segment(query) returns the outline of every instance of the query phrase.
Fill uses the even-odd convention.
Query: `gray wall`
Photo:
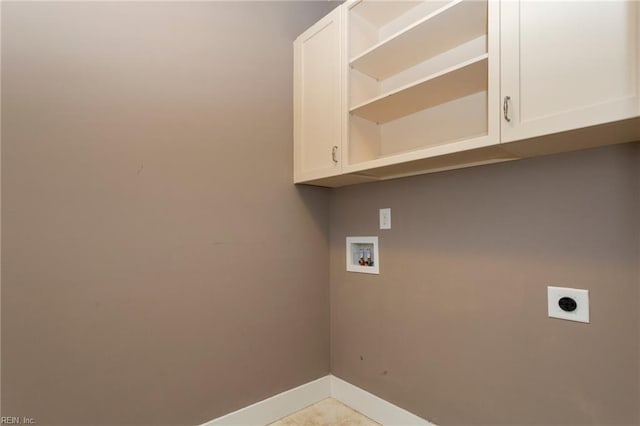
[[[639,324],[640,146],[630,144],[593,150],[337,189],[331,196],[331,366],[333,374],[441,425],[480,424],[501,425],[638,424]],[[548,284],[590,289],[591,325],[547,318],[546,291]],[[380,235],[380,276],[344,272],[345,236]],[[378,231],[378,208],[392,207],[392,230]]]
[[[331,284],[331,372],[439,424],[631,424],[639,421],[639,355],[640,147],[627,145],[333,190],[329,233],[328,190],[291,185],[292,39],[329,10],[326,2],[136,3],[2,3],[2,415],[34,416],[40,425],[197,424],[329,373],[329,279]],[[546,285],[563,285],[591,289],[593,323],[585,325],[546,318]],[[344,236],[381,235],[381,276],[344,273]],[[377,230],[377,208],[392,207],[393,230]]]
[[[39,425],[171,425],[200,423],[329,373],[328,192],[324,189],[292,186],[292,39],[328,11],[327,1],[315,3],[278,2],[138,3],[6,3],[2,4],[2,261],[2,415],[34,417]]]

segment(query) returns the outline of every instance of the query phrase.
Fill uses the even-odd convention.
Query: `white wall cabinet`
[[[342,172],[341,155],[346,118],[343,109],[344,85],[343,8],[336,8],[330,13],[297,38],[294,43],[294,182],[300,182],[337,175]]]
[[[638,56],[639,49],[638,1],[544,1],[522,0],[501,2],[501,93],[504,107],[500,141],[509,142],[631,118],[640,115],[640,94]]]
[[[640,139],[640,4],[633,0],[559,1],[516,0],[348,0],[295,40],[295,182],[335,186],[517,159],[523,157]]]

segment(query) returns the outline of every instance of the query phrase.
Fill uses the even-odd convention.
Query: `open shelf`
[[[416,6],[420,4],[420,0],[410,0],[406,1],[402,0],[395,0],[393,1],[365,1],[358,4],[356,8],[353,9],[353,13],[355,13],[375,27],[381,27],[405,13]]]
[[[378,80],[382,80],[412,66],[465,42],[486,34],[487,22],[487,0],[456,0],[421,19],[410,26],[383,40],[351,60],[350,65],[354,68]]]
[[[350,109],[351,114],[379,124],[386,123],[422,110],[487,89],[488,63],[488,54],[484,54],[422,79],[416,82],[380,96]]]

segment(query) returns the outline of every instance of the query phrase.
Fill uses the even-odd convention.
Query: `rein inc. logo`
[[[0,425],[9,424],[18,425],[23,424],[27,425],[32,424],[36,424],[35,419],[33,418],[27,417],[21,416],[23,417],[15,416],[0,416]]]

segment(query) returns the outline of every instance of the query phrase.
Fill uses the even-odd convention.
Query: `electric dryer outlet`
[[[584,289],[579,289],[548,286],[548,316],[554,318],[562,319],[586,323],[590,323],[589,306],[589,291]]]

